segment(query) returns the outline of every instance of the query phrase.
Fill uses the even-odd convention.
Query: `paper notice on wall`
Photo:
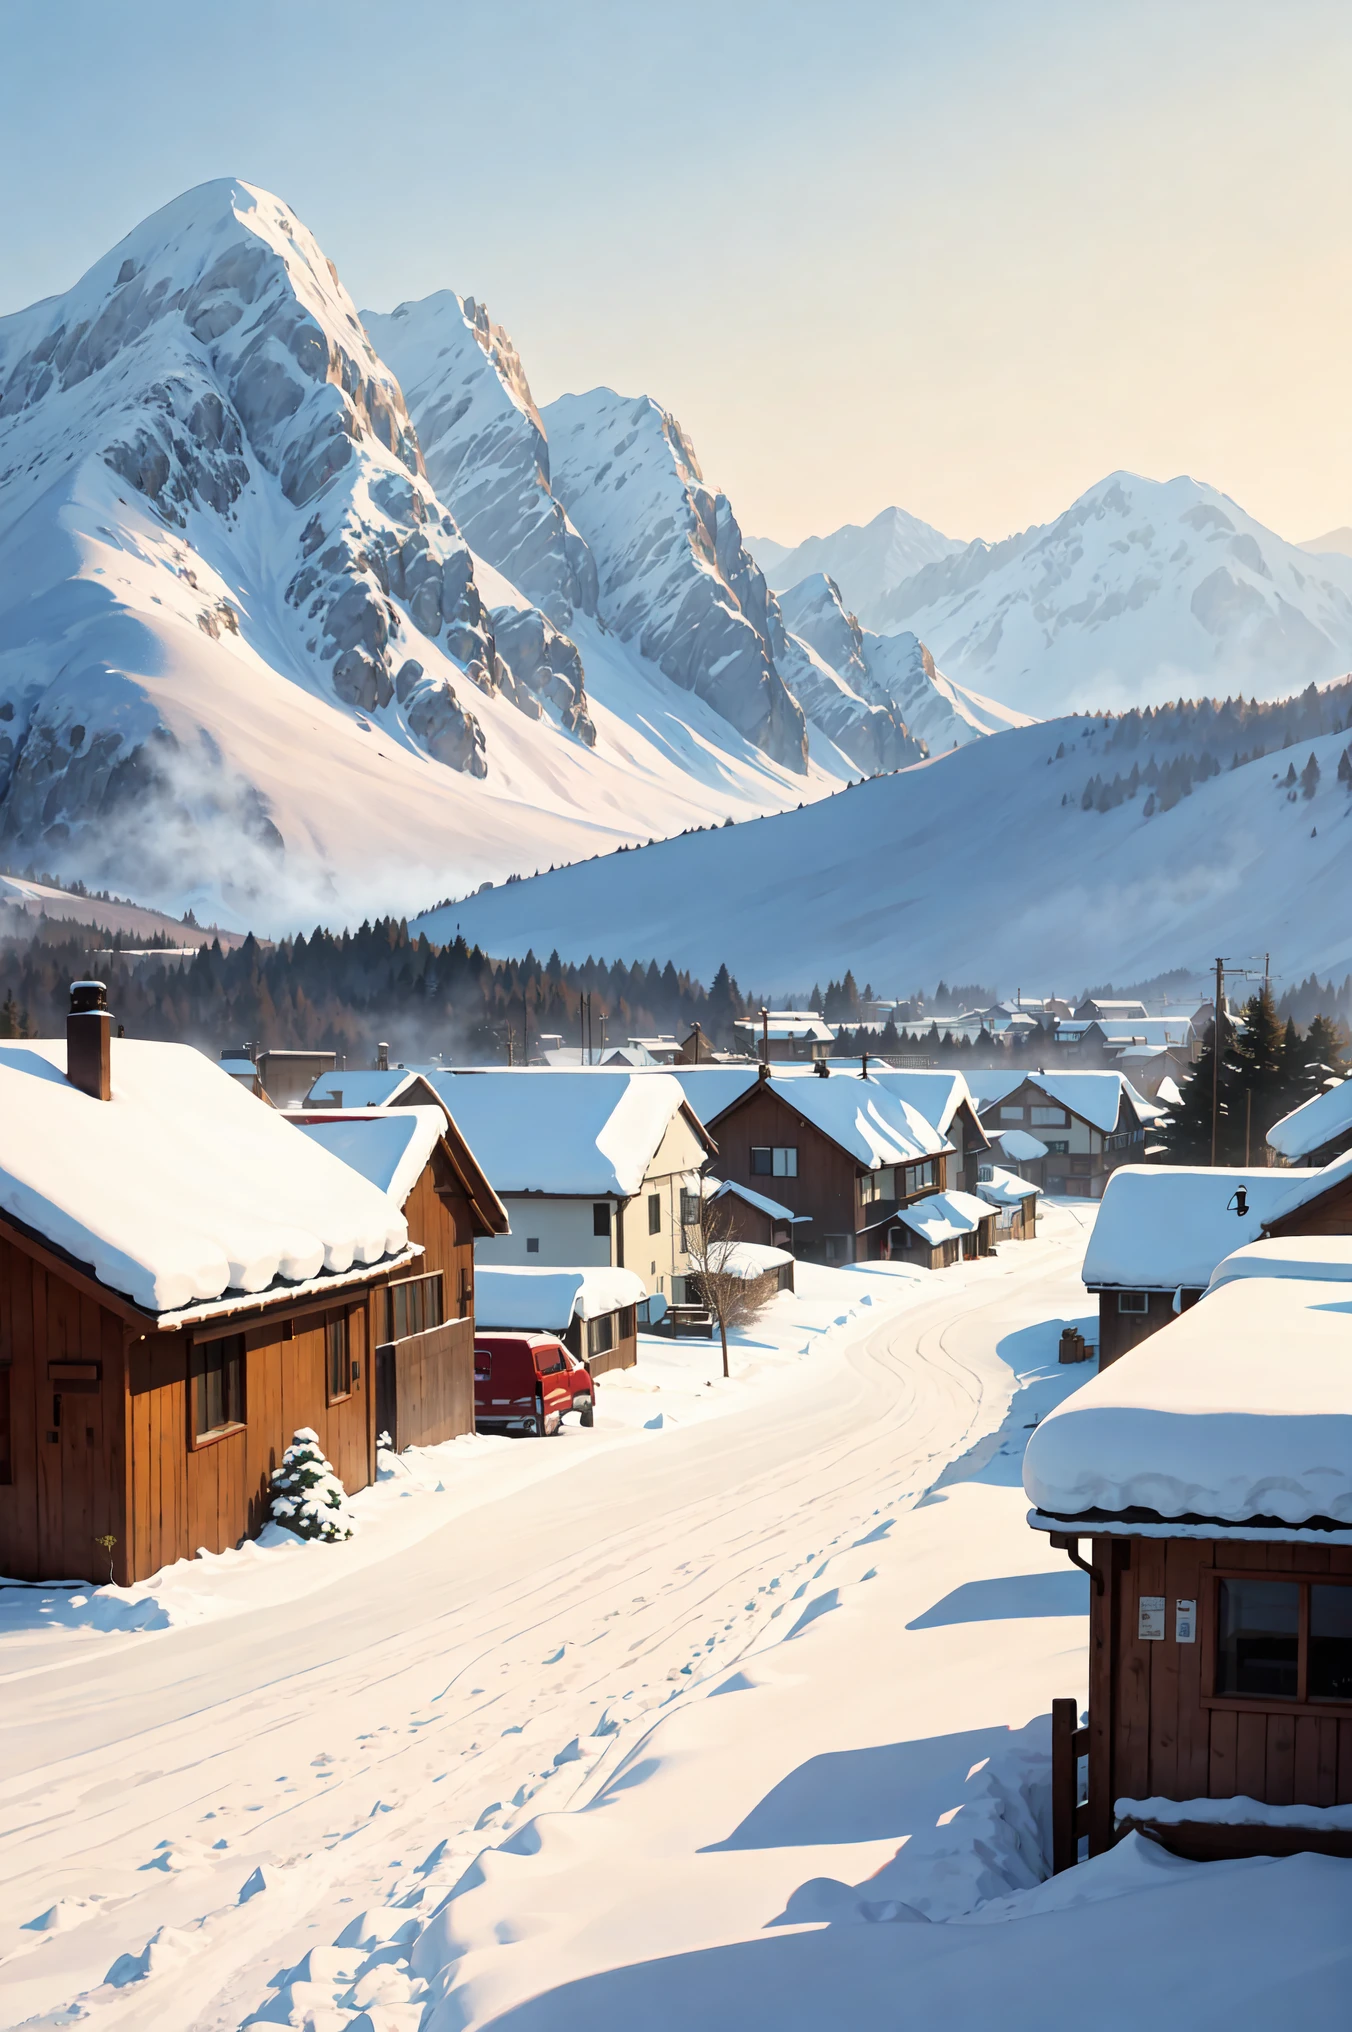
[[[1175,1602],[1175,1640],[1179,1643],[1193,1643],[1196,1638],[1196,1600],[1177,1598]]]
[[[1162,1641],[1165,1637],[1166,1598],[1157,1596],[1143,1596],[1138,1600],[1138,1639],[1146,1641]]]

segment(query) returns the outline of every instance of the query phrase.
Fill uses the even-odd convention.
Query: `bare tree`
[[[726,1200],[701,1196],[698,1223],[686,1224],[684,1237],[689,1266],[688,1285],[719,1326],[724,1378],[729,1377],[728,1331],[748,1324],[763,1308],[769,1298],[759,1279],[746,1279],[734,1266],[740,1243],[736,1234],[732,1209]]]

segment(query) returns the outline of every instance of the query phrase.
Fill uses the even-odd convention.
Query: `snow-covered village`
[[[0,104],[0,1790],[0,2027],[190,2032],[1324,2032],[1348,2022],[1352,1959],[1352,423],[1346,372],[1352,15],[1329,0],[950,0],[621,0],[272,4],[9,0]]]

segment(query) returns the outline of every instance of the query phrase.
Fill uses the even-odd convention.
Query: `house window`
[[[397,1341],[443,1324],[444,1314],[442,1273],[436,1273],[422,1277],[398,1282],[389,1287],[387,1295],[387,1341]]]
[[[630,1306],[621,1309],[618,1315],[618,1334],[620,1339],[633,1338],[637,1330],[637,1306]],[[673,1278],[673,1287],[679,1281]]]
[[[1067,1119],[1065,1110],[1057,1107],[1033,1106],[1031,1110],[1031,1121],[1034,1126],[1066,1126]]]
[[[1117,1311],[1121,1314],[1132,1314],[1140,1315],[1148,1313],[1148,1295],[1144,1292],[1119,1291]]]
[[[536,1254],[540,1253],[540,1241],[538,1237],[527,1237],[525,1245],[527,1253]]]
[[[609,1240],[611,1233],[611,1214],[609,1202],[593,1203],[593,1236]]]
[[[244,1398],[245,1342],[242,1334],[193,1343],[191,1354],[193,1439],[196,1444],[244,1424]]]
[[[350,1396],[352,1387],[352,1367],[349,1322],[348,1314],[329,1316],[326,1323],[327,1385],[328,1403],[333,1404]]]
[[[1220,1580],[1217,1589],[1217,1636],[1215,1690],[1218,1696],[1265,1700],[1352,1701],[1352,1586],[1316,1581],[1234,1577]]]
[[[11,1365],[7,1362],[0,1365],[0,1485],[11,1485],[13,1478],[12,1412],[11,1405]]]
[[[592,1320],[588,1324],[588,1351],[592,1358],[610,1351],[615,1345],[615,1314],[609,1313]]]
[[[1046,1147],[1049,1154],[1062,1155],[1068,1154],[1069,1150],[1068,1140],[1054,1140],[1048,1140]]]
[[[682,1226],[699,1228],[701,1220],[701,1199],[698,1192],[682,1189],[680,1196],[680,1219]]]
[[[648,1222],[648,1231],[651,1236],[661,1233],[661,1199],[660,1194],[650,1194],[647,1200]]]
[[[1022,1105],[1001,1105],[999,1112],[1000,1121],[1023,1122],[1024,1112]]]
[[[798,1152],[796,1146],[751,1146],[751,1169],[753,1175],[796,1178],[798,1174]]]

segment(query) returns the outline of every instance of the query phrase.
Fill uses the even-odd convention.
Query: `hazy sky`
[[[998,536],[1051,516],[1111,468],[1209,479],[1282,534],[1301,540],[1352,520],[1352,120],[1352,11],[1343,0],[827,0],[495,0],[350,4],[350,0],[6,0],[0,94],[0,311],[63,288],[140,218],[191,184],[229,173],[280,192],[316,233],[359,305],[383,309],[446,285],[479,296],[518,343],[538,400],[601,383],[654,396],[678,415],[748,531],[794,540],[899,503],[958,536]]]

